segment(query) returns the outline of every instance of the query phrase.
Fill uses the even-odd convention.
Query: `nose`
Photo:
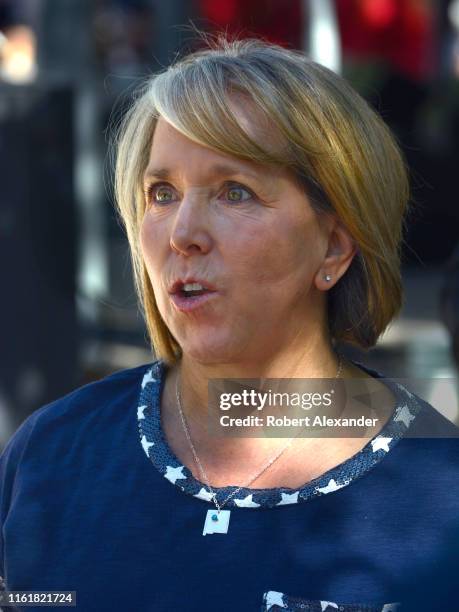
[[[170,245],[173,250],[178,253],[187,256],[198,253],[206,254],[210,249],[212,242],[210,233],[208,209],[208,203],[204,197],[200,197],[184,196],[181,201],[176,211],[172,227],[170,238]]]

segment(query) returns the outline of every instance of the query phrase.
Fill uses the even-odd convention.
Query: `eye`
[[[253,193],[244,187],[238,184],[230,184],[225,188],[224,194],[226,194],[226,200],[232,203],[237,203],[244,202],[250,200],[254,197]]]
[[[152,184],[146,187],[145,192],[146,197],[148,203],[153,204],[165,204],[169,203],[173,201],[175,196],[174,189],[169,185],[162,183],[158,183],[156,184]]]

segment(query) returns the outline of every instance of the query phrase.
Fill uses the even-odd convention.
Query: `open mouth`
[[[186,283],[180,288],[178,293],[183,297],[193,297],[203,295],[211,291],[198,283]]]
[[[172,301],[178,310],[185,312],[190,312],[199,309],[218,295],[218,291],[204,286],[196,282],[189,283],[183,283],[177,286],[176,289],[171,296]]]

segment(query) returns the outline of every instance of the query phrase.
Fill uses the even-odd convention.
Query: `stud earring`
[[[331,277],[328,273],[324,278],[327,282],[331,280]]]

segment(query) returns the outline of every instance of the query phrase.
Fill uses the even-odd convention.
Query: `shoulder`
[[[383,373],[355,360],[351,359],[351,363],[357,367],[357,372],[360,370],[376,382],[384,384],[389,391],[394,395],[396,411],[405,408],[412,411],[416,417],[410,425],[406,433],[408,437],[443,438],[459,438],[459,428],[450,420],[444,416],[441,412],[417,394],[412,392],[406,387],[395,379],[386,377]]]
[[[396,437],[401,436],[394,449],[388,456],[402,467],[405,474],[418,478],[429,475],[435,478],[435,482],[447,481],[451,483],[453,491],[457,492],[456,482],[459,475],[459,428],[432,405],[420,396],[407,388],[400,379],[393,379],[374,369],[360,362],[351,360],[353,364],[380,382],[388,386],[395,398],[394,410],[389,424],[384,427],[383,435],[391,437],[395,425],[397,430]],[[446,405],[439,408],[447,411],[450,406]],[[445,399],[449,396],[445,393]]]
[[[420,407],[417,417],[413,423],[410,433],[410,437],[453,438],[459,439],[459,428],[452,421],[447,418],[429,403],[415,394],[414,399]]]
[[[416,460],[416,464],[421,472],[426,476],[430,473],[432,477],[436,476],[439,483],[442,479],[451,478],[451,483],[456,492],[459,473],[459,428],[429,403],[417,395],[413,395],[413,399],[419,407],[419,411],[405,436],[405,447],[411,450]]]
[[[404,483],[405,492],[412,491],[418,508],[435,508],[435,512],[455,513],[459,512],[459,428],[442,414],[434,407],[416,394],[411,394],[411,403],[407,402],[410,412],[414,412],[413,408],[419,408],[415,418],[401,440],[396,444],[393,454],[389,453],[390,460],[388,465],[399,474],[400,482]],[[442,499],[442,510],[438,507]]]
[[[0,457],[0,463],[10,462],[17,463],[32,439],[39,439],[50,433],[56,437],[68,430],[64,425],[82,424],[89,419],[93,421],[99,419],[109,420],[117,410],[122,410],[136,402],[139,396],[143,379],[150,370],[158,361],[133,368],[121,370],[78,388],[64,396],[36,410],[26,418],[7,443]]]
[[[54,419],[63,416],[69,416],[76,411],[82,416],[89,411],[99,411],[109,407],[126,404],[126,399],[139,395],[143,378],[152,367],[151,363],[128,369],[121,370],[78,388],[64,396],[44,406],[33,413],[29,418],[37,422],[42,422],[48,419]]]

